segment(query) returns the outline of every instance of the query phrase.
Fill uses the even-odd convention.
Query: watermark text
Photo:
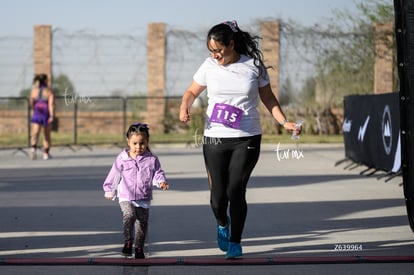
[[[280,142],[279,144],[278,142],[277,147],[274,151],[276,152],[277,159],[279,162],[283,160],[297,159],[301,159],[305,157],[304,156],[303,150],[297,149],[281,149],[280,146]]]
[[[89,96],[82,96],[78,94],[76,94],[68,93],[68,89],[66,87],[65,91],[64,96],[65,103],[67,107],[69,104],[82,103],[86,104],[91,103],[92,103],[92,101]]]

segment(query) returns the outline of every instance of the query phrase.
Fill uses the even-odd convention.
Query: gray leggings
[[[209,138],[205,137],[203,141],[203,152],[210,185],[210,204],[218,224],[223,226],[227,224],[227,208],[230,203],[231,233],[230,241],[240,243],[243,230],[247,214],[246,191],[246,187],[251,174],[258,160],[260,152],[261,135],[256,136],[239,138]]]
[[[126,242],[128,241],[133,242],[135,236],[135,241],[134,243],[136,248],[144,249],[145,240],[147,232],[148,227],[149,209],[139,207],[135,207],[131,202],[126,201],[120,202],[120,206],[123,214],[124,240]]]

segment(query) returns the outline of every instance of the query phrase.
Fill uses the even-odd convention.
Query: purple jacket
[[[152,185],[159,187],[159,183],[166,182],[166,178],[159,161],[157,157],[147,150],[143,155],[138,155],[135,160],[129,157],[127,148],[117,156],[115,161],[103,184],[103,190],[106,192],[111,192],[121,198],[127,199],[131,201],[136,200],[152,200]]]

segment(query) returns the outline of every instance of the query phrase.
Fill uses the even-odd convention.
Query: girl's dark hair
[[[48,84],[48,76],[45,74],[39,74],[35,75],[35,76],[33,80],[33,83],[39,82],[39,86],[42,87],[46,87]]]
[[[145,133],[148,139],[149,137],[149,129],[147,124],[140,123],[136,123],[131,125],[130,126],[126,133],[126,138],[128,139],[130,138],[132,134],[140,134]]]
[[[234,42],[234,49],[238,54],[242,54],[253,58],[255,67],[259,70],[259,75],[262,77],[264,68],[263,59],[263,54],[259,48],[259,44],[258,42],[261,38],[258,36],[252,36],[247,32],[241,30],[238,26],[236,21],[227,21],[213,26],[209,31],[207,37],[207,47],[208,49],[208,44],[211,39],[221,43],[226,46],[229,46],[231,40],[235,41]]]

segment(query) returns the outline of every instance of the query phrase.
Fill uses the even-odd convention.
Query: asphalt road
[[[123,259],[119,254],[122,247],[121,213],[117,203],[103,200],[102,182],[120,148],[102,147],[52,148],[53,159],[31,161],[23,151],[0,150],[0,274],[200,274],[379,274],[411,274],[414,267],[414,235],[408,224],[400,176],[387,181],[380,172],[370,176],[360,174],[366,167],[349,167],[349,161],[336,166],[336,162],[344,158],[343,145],[303,145],[274,143],[263,145],[260,159],[249,183],[247,194],[249,210],[242,242],[244,258],[236,261],[224,260],[224,254],[216,247],[215,222],[209,206],[209,195],[201,148],[183,145],[153,146],[152,150],[159,158],[170,182],[170,191],[155,190],[151,208],[145,260]]]

